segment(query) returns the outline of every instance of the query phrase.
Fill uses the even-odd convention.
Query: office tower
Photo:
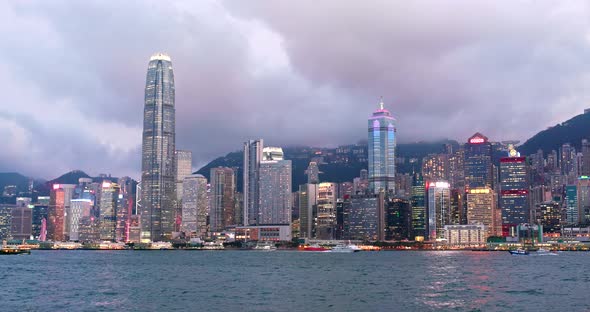
[[[570,175],[574,170],[574,160],[576,153],[575,147],[572,146],[568,143],[564,143],[561,148],[561,154],[560,161],[561,173],[564,175]]]
[[[406,173],[404,174],[397,174],[395,178],[396,184],[395,191],[396,189],[396,195],[402,197],[410,197],[411,195],[412,179],[412,175]]]
[[[205,177],[199,174],[194,174],[185,177],[182,183],[183,187],[182,208],[182,223],[181,230],[188,236],[202,237],[206,235],[207,231],[207,181]]]
[[[120,188],[118,184],[103,180],[102,185],[99,208],[100,210],[100,239],[107,241],[116,241],[116,226],[117,206],[120,190]]]
[[[451,202],[449,222],[450,225],[454,225],[467,224],[467,213],[466,207],[464,201],[464,194],[463,190],[455,189],[451,189]]]
[[[67,217],[71,212],[71,202],[76,185],[70,184],[54,184],[50,193],[50,200],[48,209],[47,230],[47,239],[58,242],[69,240],[69,225],[67,221]]]
[[[496,201],[496,195],[491,188],[471,188],[466,195],[467,207],[467,223],[473,225],[477,224],[484,225],[487,230],[488,236],[499,235],[502,228],[500,221],[500,212],[497,208]]]
[[[321,239],[334,239],[334,233],[336,225],[336,196],[335,183],[323,182],[318,185],[317,204],[317,212],[315,230],[316,238]]]
[[[80,227],[84,227],[89,221],[89,218],[93,217],[92,212],[93,204],[93,200],[87,199],[82,198],[80,199],[72,199],[71,202],[70,228],[69,236],[71,241],[80,241]]]
[[[477,133],[468,139],[468,141],[464,146],[464,171],[465,187],[466,189],[487,187],[491,188],[493,187],[492,156],[492,147],[487,137],[479,133]]]
[[[175,230],[176,232],[180,231],[181,220],[182,214],[182,204],[183,190],[182,183],[184,178],[192,174],[192,152],[184,150],[175,150],[176,164],[176,200],[175,223]]]
[[[17,240],[30,239],[32,232],[32,208],[29,206],[32,199],[28,198],[17,198],[17,205],[12,208],[11,215],[11,238]]]
[[[250,140],[244,143],[243,177],[243,192],[244,212],[243,221],[245,226],[258,224],[259,208],[259,166],[262,159],[263,143],[262,138],[257,140]]]
[[[240,225],[244,223],[243,219],[244,213],[243,197],[243,193],[239,192],[236,192],[234,198],[234,221],[236,225]],[[293,192],[291,197],[292,199],[291,201],[292,205],[289,210],[291,211],[291,215],[293,215]]]
[[[583,162],[581,175],[590,176],[590,143],[587,139],[583,139],[585,140],[582,140],[582,160]]]
[[[307,183],[312,184],[316,183],[315,184],[319,183],[319,172],[320,174],[319,168],[317,163],[313,161],[309,163],[308,167],[305,172],[305,175],[306,173],[308,179]]]
[[[411,191],[411,199],[412,229],[413,235],[415,240],[422,240],[427,237],[426,226],[427,219],[426,214],[426,195],[425,182],[420,174],[414,174],[413,179]]]
[[[536,171],[540,173],[543,173],[544,169],[544,157],[543,152],[540,148],[535,154],[530,155],[531,163],[531,169]]]
[[[344,205],[343,210],[343,230],[345,239],[356,240],[362,240],[375,241],[384,239],[385,223],[385,195],[383,191],[378,194],[352,195]]]
[[[12,215],[12,210],[15,206],[14,205],[0,204],[0,240],[10,239],[11,237]]]
[[[316,217],[317,212],[318,184],[304,184],[299,186],[299,218],[300,228],[299,233],[301,238],[311,238],[315,237],[314,221]]]
[[[582,176],[577,179],[576,189],[577,191],[577,197],[578,223],[583,224],[590,222],[590,177],[586,176]]]
[[[423,158],[422,169],[422,174],[425,179],[428,180],[438,181],[443,180],[448,180],[449,174],[449,158],[447,154],[431,154]]]
[[[547,156],[546,171],[549,172],[557,172],[559,168],[558,165],[558,159],[557,152],[554,150],[552,150]]]
[[[379,109],[375,111],[368,120],[368,172],[369,188],[371,192],[377,194],[382,190],[386,192],[394,192],[395,186],[395,169],[396,135],[395,119],[388,110],[384,109],[384,103],[381,101]]]
[[[427,226],[428,240],[434,240],[444,238],[444,226],[450,224],[450,210],[451,206],[450,191],[450,186],[448,182],[442,181],[436,182],[428,182],[426,185],[426,192],[428,197],[427,206],[428,206],[427,213],[428,222]]]
[[[502,222],[504,226],[512,227],[522,223],[529,223],[530,215],[530,209],[529,194],[530,190],[529,173],[529,169],[525,157],[518,157],[514,151],[513,156],[500,158],[500,200],[499,205],[502,211]]]
[[[259,209],[258,224],[291,224],[291,211],[292,195],[291,189],[292,169],[291,160],[284,160],[282,149],[277,147],[265,147],[263,150],[263,158],[259,165]]]
[[[41,229],[43,222],[47,222],[48,214],[48,200],[46,205],[39,204],[35,204],[33,208],[32,217],[32,234],[34,238],[39,239],[41,235]]]
[[[567,185],[565,193],[565,224],[570,225],[578,224],[579,220],[578,206],[577,193],[577,185]]]
[[[142,173],[141,184],[142,190],[141,207],[141,239],[146,242],[170,239],[174,228],[175,199],[176,195],[175,118],[175,93],[174,78],[171,60],[169,56],[158,52],[150,58],[146,79],[143,133],[142,154]]]
[[[560,233],[561,229],[561,207],[560,203],[551,201],[540,203],[535,205],[535,207],[533,219],[537,225],[542,225],[543,232],[548,233]]]
[[[235,225],[234,218],[234,209],[235,205],[234,201],[235,191],[235,177],[234,170],[231,168],[223,167],[211,168],[210,180],[211,178],[210,203],[210,232],[220,232],[230,225]]]
[[[117,182],[120,188],[119,197],[117,203],[116,224],[116,241],[129,242],[129,235],[132,215],[137,214],[136,208],[137,186],[138,182],[129,177],[122,177]]]
[[[465,185],[464,170],[464,149],[460,149],[453,152],[449,157],[449,181],[451,188],[458,189],[464,189]]]
[[[399,240],[410,239],[411,231],[411,207],[409,199],[396,197],[386,200],[385,232],[385,240]]]

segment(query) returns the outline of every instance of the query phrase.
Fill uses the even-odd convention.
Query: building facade
[[[250,140],[244,143],[243,177],[243,201],[244,205],[243,212],[243,221],[244,225],[254,225],[258,224],[259,206],[259,168],[262,158],[263,146],[263,142],[262,138],[257,140]]]
[[[390,192],[395,192],[395,164],[396,142],[396,131],[395,120],[391,113],[384,108],[382,101],[379,109],[375,111],[368,121],[368,176],[369,188],[373,193],[377,194],[381,191]]]
[[[235,225],[234,215],[235,178],[234,170],[231,168],[223,167],[211,168],[210,180],[211,178],[210,201],[210,232],[220,232],[230,225]]]
[[[188,236],[193,236],[202,237],[206,235],[207,231],[207,217],[208,213],[207,208],[207,181],[205,177],[199,174],[194,174],[184,178],[182,185],[183,185],[182,210],[182,223],[181,230]]]
[[[259,209],[258,224],[291,224],[291,219],[292,193],[291,189],[292,169],[291,160],[284,160],[282,148],[265,147],[263,151],[263,159],[260,163],[259,168]]]

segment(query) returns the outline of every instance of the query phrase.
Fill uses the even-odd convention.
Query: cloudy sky
[[[399,142],[448,138],[462,141],[478,130],[494,140],[515,139],[524,140],[540,130],[578,114],[590,105],[590,6],[584,1],[231,1],[7,1],[0,12],[0,83],[2,94],[0,109],[0,171],[16,171],[36,177],[51,178],[73,169],[81,169],[91,174],[106,173],[139,177],[143,102],[146,69],[150,55],[161,50],[172,56],[176,82],[177,148],[193,150],[195,169],[218,156],[239,149],[245,139],[263,137],[268,144],[328,146],[353,143],[366,136],[366,118],[375,109],[381,95],[398,120]]]

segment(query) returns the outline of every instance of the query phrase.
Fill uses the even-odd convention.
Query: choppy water
[[[569,310],[590,311],[590,253],[575,252],[563,253],[558,256],[512,256],[507,253],[491,252],[364,252],[352,254],[312,253],[288,251],[267,252],[245,251],[33,251],[31,255],[0,256],[0,311],[422,311],[441,310],[464,311],[565,311]]]

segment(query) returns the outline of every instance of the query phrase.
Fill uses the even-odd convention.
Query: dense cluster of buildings
[[[482,245],[491,237],[511,241],[532,226],[546,236],[587,237],[590,220],[590,143],[584,139],[581,152],[568,143],[546,155],[541,151],[527,157],[521,156],[514,148],[515,142],[492,142],[484,134],[476,133],[460,146],[448,144],[442,153],[429,155],[421,161],[421,171],[396,173],[396,120],[382,103],[368,119],[367,145],[341,146],[336,151],[338,161],[347,162],[351,156],[368,164],[354,180],[346,182],[322,181],[320,171],[325,159],[321,152],[311,159],[306,170],[307,182],[292,190],[292,160],[287,160],[281,147],[264,146],[263,139],[248,140],[243,146],[243,163],[241,167],[219,167],[211,169],[209,180],[202,175],[192,173],[192,155],[190,151],[178,150],[175,144],[175,91],[172,64],[169,56],[158,52],[149,60],[145,91],[141,180],[137,182],[128,177],[118,179],[103,175],[96,178],[81,178],[77,184],[52,184],[50,196],[18,197],[15,205],[0,205],[0,238],[25,239],[33,238],[41,241],[112,242],[147,242],[202,239],[259,240],[288,241],[296,237],[310,240],[427,241],[460,246]],[[238,193],[238,172],[243,186]]]

